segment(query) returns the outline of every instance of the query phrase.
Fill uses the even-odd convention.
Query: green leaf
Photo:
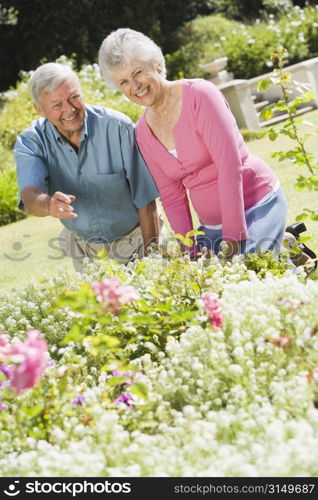
[[[300,255],[302,252],[300,248],[298,247],[291,247],[293,248],[289,248],[289,252],[294,255]]]
[[[140,383],[135,383],[131,385],[130,390],[131,393],[142,399],[146,400],[147,398],[147,389],[145,384],[138,382]]]
[[[286,71],[282,73],[281,78],[281,82],[283,83],[287,83],[291,81],[292,81],[292,74],[290,72]]]
[[[318,177],[314,176],[310,176],[309,179],[311,183],[315,186],[318,186]]]
[[[301,236],[298,241],[301,243],[308,243],[311,239],[312,241],[312,237],[310,236]]]
[[[144,271],[146,266],[146,262],[142,261],[137,261],[137,263],[135,267],[135,270],[136,274],[143,274]]]
[[[300,214],[296,216],[296,221],[299,222],[306,220],[308,217],[308,215],[304,213]]]
[[[195,229],[193,230],[192,230],[186,233],[186,237],[189,238],[193,236],[202,235],[206,234],[203,232],[205,231],[199,231]]]
[[[269,78],[265,78],[263,79],[258,81],[257,86],[257,90],[259,91],[263,90],[266,91],[272,84],[271,80]]]
[[[61,394],[66,390],[68,382],[68,377],[65,375],[59,378],[57,386],[60,393]]]
[[[114,336],[109,335],[105,334],[99,334],[96,336],[88,336],[83,339],[83,340],[88,342],[93,346],[97,347],[98,348],[109,349],[111,350],[118,346],[120,342],[119,339]]]
[[[274,129],[270,129],[268,133],[269,139],[273,141],[276,140],[277,136],[278,138],[278,134]]]
[[[261,111],[260,116],[262,119],[267,120],[271,119],[273,115],[273,110],[271,109],[265,108]]]
[[[183,245],[191,247],[193,246],[193,240],[184,236],[180,234],[175,234],[175,236]]]
[[[114,386],[124,384],[127,379],[127,377],[119,376],[114,376],[107,381],[107,385],[111,386],[112,387]]]
[[[22,410],[25,415],[31,418],[33,418],[39,415],[44,409],[45,408],[41,405],[36,405],[32,407],[23,407]]]
[[[85,333],[83,330],[82,325],[76,323],[74,324],[73,324],[70,331],[61,342],[62,344],[66,344],[70,342],[75,342],[79,341],[84,337]]]

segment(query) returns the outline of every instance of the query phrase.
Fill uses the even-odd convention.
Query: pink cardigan
[[[193,229],[192,219],[189,207],[188,194],[201,223],[205,225],[222,225],[222,236],[224,240],[246,240],[248,236],[244,211],[254,205],[272,189],[277,181],[276,176],[267,164],[257,157],[251,155],[246,146],[236,124],[235,120],[223,95],[213,83],[200,79],[185,79],[183,86],[183,102],[180,116],[174,128],[174,136],[177,153],[177,159],[159,142],[150,129],[143,114],[136,126],[136,137],[141,152],[156,183],[166,215],[174,232],[184,234]]]

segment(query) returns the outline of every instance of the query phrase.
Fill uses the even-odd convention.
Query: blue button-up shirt
[[[49,121],[42,118],[33,122],[32,126],[18,136],[14,149],[17,168],[20,201],[19,205],[22,209],[21,192],[26,186],[34,186],[51,195],[58,190],[76,196],[76,201],[72,204],[78,217],[72,220],[60,220],[67,228],[86,240],[95,241],[112,241],[131,231],[139,222],[138,208],[143,207],[158,197],[156,186],[135,144],[134,123],[125,115],[117,111],[101,107],[86,105],[86,116],[81,136],[78,154]]]

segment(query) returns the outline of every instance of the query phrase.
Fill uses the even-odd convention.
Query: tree
[[[120,27],[129,27],[143,32],[154,39],[162,47],[164,52],[175,50],[176,46],[175,32],[182,24],[198,15],[211,12],[211,0],[139,0],[135,2],[128,0],[33,0],[29,2],[22,0],[0,0],[0,12],[5,14],[10,12],[15,14],[15,22],[9,26],[0,18],[0,39],[1,45],[11,50],[1,51],[0,60],[1,68],[6,68],[7,73],[1,75],[0,88],[5,89],[9,83],[14,84],[20,69],[29,70],[35,68],[42,59],[53,60],[62,55],[71,56],[75,53],[75,59],[78,66],[88,62],[92,63],[96,61],[98,49],[104,37],[112,31]]]
[[[242,0],[238,1],[234,0],[211,0],[213,11],[223,14],[230,19],[246,21],[254,20],[266,12],[267,13],[280,14],[287,13],[292,5],[291,0]]]

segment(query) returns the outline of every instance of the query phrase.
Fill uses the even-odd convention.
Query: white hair
[[[47,94],[55,90],[68,79],[73,79],[79,84],[78,78],[76,74],[68,65],[54,62],[46,63],[37,68],[32,75],[29,81],[29,87],[32,98],[35,104],[40,105],[41,94],[43,93]]]
[[[116,70],[121,69],[128,65],[134,60],[147,62],[157,69],[162,76],[166,78],[166,67],[164,57],[160,47],[152,40],[147,36],[137,31],[127,28],[121,28],[110,33],[103,41],[99,50],[99,65],[103,76],[107,84],[113,88],[117,88],[111,74]]]

